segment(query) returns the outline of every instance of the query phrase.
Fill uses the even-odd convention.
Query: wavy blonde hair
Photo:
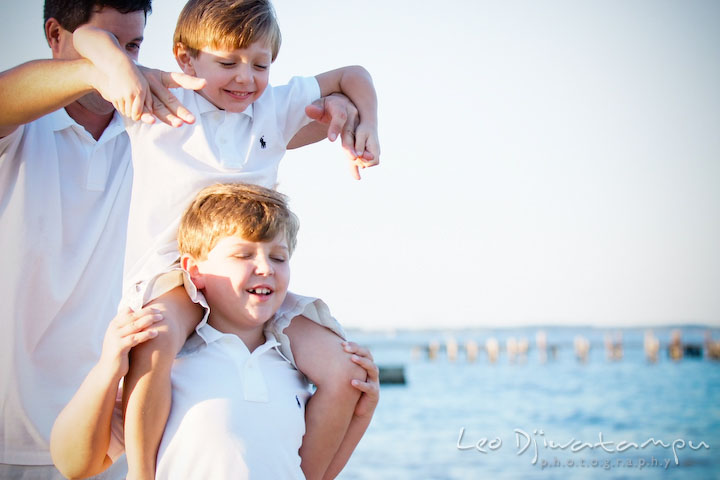
[[[281,35],[272,4],[266,0],[190,0],[180,13],[174,35],[173,47],[176,54],[181,43],[192,57],[197,57],[200,49],[207,47],[216,49],[233,50],[239,48],[246,48],[257,41],[266,41],[272,50],[272,62],[276,59],[281,43]]]
[[[178,231],[178,246],[181,254],[187,254],[198,260],[204,260],[220,239],[231,236],[239,236],[251,242],[270,242],[280,234],[285,234],[290,255],[295,249],[299,222],[295,214],[288,208],[286,196],[278,192],[256,185],[236,183],[238,184],[218,184],[207,187],[200,191],[182,216]]]

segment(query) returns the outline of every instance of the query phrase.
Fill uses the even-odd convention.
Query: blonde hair
[[[207,187],[200,191],[182,216],[178,232],[178,246],[181,254],[187,254],[198,260],[204,260],[220,239],[231,236],[239,236],[251,242],[268,242],[282,234],[286,236],[289,253],[293,252],[299,227],[298,219],[288,208],[286,196],[275,191],[257,185],[239,184],[218,184]]]
[[[272,62],[276,59],[281,43],[281,35],[273,7],[268,0],[190,0],[180,13],[174,35],[174,51],[177,55],[178,44],[182,44],[192,57],[197,57],[200,49],[206,47],[229,50],[248,47],[257,41],[266,41],[272,50]]]

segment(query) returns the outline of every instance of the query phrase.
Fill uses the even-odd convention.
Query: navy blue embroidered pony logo
[[[260,145],[262,149],[265,149],[267,146],[267,144],[264,138],[264,136],[261,136],[261,138],[259,140]]]
[[[298,408],[302,409],[302,406],[300,401],[297,395],[295,397],[298,407]]]

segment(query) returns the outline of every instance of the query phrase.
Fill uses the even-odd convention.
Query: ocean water
[[[616,331],[587,328],[545,328],[548,345],[554,345],[556,354],[543,363],[535,346],[536,328],[525,329],[379,333],[351,332],[352,339],[371,347],[378,365],[403,365],[407,382],[403,385],[382,385],[380,402],[371,425],[340,478],[344,480],[367,479],[527,479],[583,478],[596,479],[637,478],[720,479],[720,362],[703,357],[672,361],[666,352],[672,331],[668,328],[654,330],[661,346],[657,362],[648,362],[643,349],[644,329],[622,329],[623,359],[608,360],[603,344],[605,335]],[[469,362],[462,350],[456,361],[450,361],[444,351],[431,361],[422,347],[433,341],[455,340],[461,345],[471,339],[482,345],[492,336],[502,344],[499,359],[492,364],[483,350],[474,362]],[[510,360],[504,348],[509,337],[529,339],[531,347],[525,359]],[[586,362],[577,361],[572,344],[578,334],[588,339],[591,348]],[[683,342],[702,345],[705,329],[687,327],[682,330]],[[720,336],[720,330],[713,331],[716,341]]]

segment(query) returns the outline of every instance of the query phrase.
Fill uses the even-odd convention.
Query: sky
[[[324,299],[343,326],[372,329],[477,327],[552,325],[641,326],[694,323],[720,327],[720,2],[712,0],[565,0],[425,1],[419,0],[311,1],[277,0],[275,5],[284,41],[271,71],[271,83],[280,85],[294,75],[313,75],[345,65],[361,64],[372,73],[379,100],[381,166],[363,171],[363,181],[353,181],[340,146],[327,141],[288,153],[281,164],[280,185],[301,221],[298,248],[292,260],[292,290]],[[42,31],[41,0],[3,3],[1,70],[49,54]],[[141,51],[141,64],[177,71],[171,50],[173,28],[183,1],[155,0]]]

